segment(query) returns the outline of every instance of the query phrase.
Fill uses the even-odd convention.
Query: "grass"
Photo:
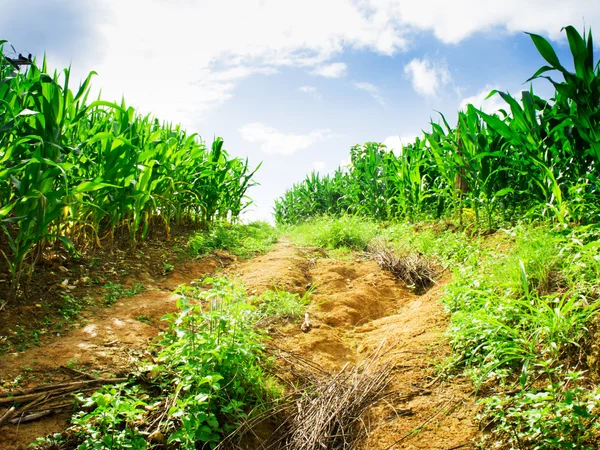
[[[265,291],[262,295],[255,299],[254,303],[257,305],[257,314],[262,318],[266,318],[278,320],[295,320],[302,317],[306,308],[310,302],[310,296],[312,289],[308,291],[302,296],[279,289]]]
[[[467,373],[474,382],[479,398],[479,418],[488,431],[480,443],[481,448],[551,449],[597,449],[600,430],[596,418],[600,416],[600,391],[588,375],[588,361],[593,361],[593,337],[591,330],[598,321],[600,272],[600,226],[581,226],[568,229],[556,225],[522,224],[487,235],[480,235],[435,223],[374,225],[372,221],[346,217],[338,219],[321,217],[287,230],[295,242],[304,245],[321,245],[331,249],[345,240],[339,236],[358,234],[365,230],[361,240],[352,238],[353,250],[362,250],[365,244],[385,242],[387,248],[403,254],[414,254],[435,258],[453,273],[442,300],[451,314],[448,336],[453,348],[453,355],[443,370]]]
[[[121,298],[127,297],[131,297],[138,294],[142,292],[144,288],[142,283],[135,283],[129,288],[125,287],[120,284],[109,282],[104,287],[106,290],[104,297],[104,302],[106,306],[111,305]]]
[[[269,251],[280,235],[277,230],[266,222],[255,222],[248,224],[232,224],[220,222],[211,227],[208,231],[198,232],[191,237],[188,242],[188,248],[194,254],[200,257],[207,255],[215,250],[224,250],[234,255],[244,258],[249,258]]]
[[[211,288],[188,287],[180,289],[181,297],[177,300],[178,312],[164,317],[170,324],[169,330],[161,335],[153,360],[142,367],[139,382],[134,379],[128,383],[104,387],[89,397],[79,396],[83,411],[75,415],[72,420],[73,426],[64,433],[36,441],[39,448],[76,448],[84,450],[102,448],[125,448],[142,449],[158,445],[176,448],[212,448],[241,422],[247,418],[250,410],[260,411],[262,405],[268,400],[282,395],[278,385],[267,373],[268,359],[264,352],[263,334],[254,326],[266,311],[258,315],[256,307],[251,305],[242,285],[234,283],[225,278],[204,279],[203,285]],[[273,294],[277,304],[288,303],[293,296],[280,292]]]
[[[342,255],[346,254],[348,250],[364,250],[370,240],[380,233],[379,226],[374,222],[363,218],[352,216],[344,216],[337,218],[322,216],[308,221],[296,226],[289,227],[285,230],[295,244],[303,246],[309,245],[322,247],[331,250],[337,250],[342,252]]]

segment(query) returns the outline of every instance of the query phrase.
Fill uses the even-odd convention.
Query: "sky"
[[[504,105],[497,96],[484,100],[493,88],[516,94],[530,86],[526,81],[544,62],[525,31],[540,34],[551,40],[562,60],[568,61],[570,53],[562,27],[590,28],[600,36],[600,0],[506,0],[498,3],[479,0],[83,0],[0,0],[0,39],[7,39],[17,52],[47,57],[50,68],[72,67],[73,89],[93,69],[93,88],[107,100],[123,99],[144,114],[151,113],[161,120],[180,123],[190,132],[198,133],[209,145],[214,136],[221,136],[230,155],[248,158],[253,167],[263,162],[255,178],[261,184],[248,191],[255,203],[246,213],[246,219],[271,220],[273,201],[314,169],[324,175],[348,163],[350,147],[370,141],[385,143],[393,152],[416,137],[443,113],[451,124],[456,123],[456,112],[469,102],[491,113]],[[534,81],[534,92],[547,98],[553,93],[548,81]]]

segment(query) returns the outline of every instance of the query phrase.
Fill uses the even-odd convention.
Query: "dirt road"
[[[381,345],[386,357],[393,358],[395,369],[390,389],[394,394],[372,410],[369,416],[371,431],[363,448],[380,450],[395,449],[441,449],[473,448],[471,442],[477,432],[473,422],[473,388],[465,380],[454,378],[449,382],[437,378],[435,366],[450,354],[442,336],[449,322],[439,300],[445,279],[423,296],[416,296],[402,283],[371,261],[360,259],[341,260],[329,259],[322,250],[296,247],[285,239],[279,242],[270,253],[232,265],[224,272],[242,279],[251,295],[275,287],[298,293],[314,288],[308,312],[314,326],[309,333],[300,332],[300,322],[280,327],[272,338],[277,346],[294,352],[334,373],[347,363],[358,364]],[[72,380],[71,367],[104,376],[124,375],[145,352],[149,343],[165,325],[160,319],[164,314],[175,311],[176,296],[172,291],[179,283],[186,283],[217,270],[217,264],[212,258],[184,266],[140,295],[126,299],[88,319],[86,326],[55,338],[51,343],[19,354],[4,356],[0,362],[0,378],[9,379],[26,372],[32,384]],[[35,437],[59,431],[67,424],[68,415],[58,415],[17,427],[13,425],[0,427],[0,449],[12,450],[26,447]]]

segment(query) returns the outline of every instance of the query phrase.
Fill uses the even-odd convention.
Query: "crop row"
[[[570,26],[565,28],[573,59],[574,73],[564,67],[549,42],[539,35],[530,34],[532,41],[547,63],[529,79],[546,78],[556,88],[553,98],[546,100],[536,95],[532,88],[522,92],[520,100],[504,92],[492,91],[490,95],[500,95],[505,102],[506,107],[493,114],[487,114],[471,105],[459,112],[456,125],[452,127],[443,115],[439,124],[432,121],[430,130],[395,154],[379,143],[370,142],[351,148],[351,165],[324,176],[314,173],[285,193],[275,204],[276,221],[282,224],[297,223],[316,215],[356,214],[383,220],[422,217],[439,217],[458,214],[462,220],[464,207],[474,212],[476,219],[492,227],[496,219],[512,221],[525,217],[544,217],[564,224],[568,222],[597,221],[600,213],[598,187],[600,148],[600,69],[594,58],[592,32],[580,34]],[[559,81],[547,76],[547,72],[557,73],[563,78]]]
[[[17,67],[3,54],[0,40],[0,249],[11,273],[13,293],[23,284],[50,244],[61,243],[72,253],[114,237],[116,232],[128,234],[132,242],[145,238],[152,227],[162,227],[168,234],[172,223],[193,223],[203,227],[218,219],[235,220],[249,203],[246,194],[254,173],[247,161],[230,157],[224,149],[222,139],[217,137],[209,149],[196,134],[188,134],[178,126],[162,122],[150,115],[142,116],[124,102],[90,101],[91,72],[75,92],[69,85],[70,69],[48,75],[45,59],[40,69],[33,60],[26,70]]]

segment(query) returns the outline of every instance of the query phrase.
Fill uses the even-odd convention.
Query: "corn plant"
[[[440,116],[440,122],[431,122],[431,129],[412,145],[404,147],[399,155],[389,152],[380,144],[369,142],[362,146],[354,146],[351,151],[352,165],[349,170],[322,177],[311,175],[282,196],[275,204],[275,217],[278,223],[295,223],[320,214],[357,214],[382,220],[459,215],[462,224],[463,208],[469,208],[474,212],[475,222],[493,228],[497,221],[515,221],[523,217],[540,217],[566,225],[571,221],[590,222],[599,218],[598,163],[600,151],[600,64],[595,60],[591,31],[582,35],[570,26],[565,28],[573,59],[574,73],[568,71],[560,61],[550,44],[541,36],[530,34],[533,43],[546,63],[530,79],[546,78],[555,87],[555,95],[548,101],[534,94],[532,87],[522,92],[520,100],[506,92],[492,91],[489,96],[499,95],[507,106],[494,114],[488,114],[470,105],[458,114],[455,126],[451,126],[444,116]],[[548,76],[547,72],[557,72],[564,78],[560,82]]]
[[[230,157],[223,147],[223,139],[216,138],[210,151],[199,137],[169,123],[162,123],[151,115],[141,116],[123,100],[119,103],[89,99],[92,71],[75,92],[71,88],[69,68],[49,75],[45,58],[40,67],[36,61],[24,72],[17,71],[0,50],[0,226],[2,230],[0,249],[12,276],[12,290],[15,295],[19,287],[26,288],[35,267],[49,245],[60,243],[73,254],[91,245],[97,246],[119,234],[128,237],[132,244],[146,237],[153,227],[162,227],[168,235],[172,224],[193,224],[206,228],[215,220],[236,220],[250,203],[246,195],[256,169],[251,169],[248,161]]]

